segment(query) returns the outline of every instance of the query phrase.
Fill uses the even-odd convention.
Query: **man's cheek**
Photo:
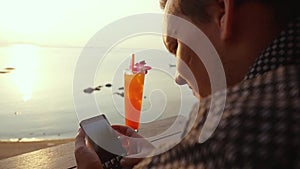
[[[182,61],[183,60],[177,62],[177,70],[179,74],[180,74],[182,78],[184,78],[189,85],[193,86],[193,88],[198,89],[197,85],[196,81],[197,83],[196,77],[194,75],[192,70],[190,66],[185,63],[186,62]]]

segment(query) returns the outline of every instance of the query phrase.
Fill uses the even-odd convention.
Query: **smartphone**
[[[126,152],[121,143],[117,135],[105,116],[106,115],[100,115],[95,117],[94,117],[81,121],[80,124],[81,128],[83,129],[86,134],[90,144],[92,144],[93,147],[101,161],[103,165],[103,168],[107,169],[114,168],[121,168],[120,165],[120,161],[122,157],[126,155]]]

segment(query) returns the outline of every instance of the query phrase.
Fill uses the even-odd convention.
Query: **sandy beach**
[[[0,160],[22,154],[34,151],[41,149],[58,145],[71,142],[75,140],[73,139],[66,139],[62,140],[48,140],[42,141],[24,142],[14,142],[0,141]]]

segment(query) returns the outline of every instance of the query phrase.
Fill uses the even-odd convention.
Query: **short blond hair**
[[[300,0],[235,0],[235,5],[240,5],[247,2],[256,2],[261,3],[268,6],[272,9],[273,9],[276,20],[281,21],[286,21],[299,17],[300,13],[299,6],[300,8]],[[173,0],[174,2],[171,7],[173,12],[178,12],[183,14],[189,17],[202,21],[208,21],[210,20],[210,16],[207,10],[207,6],[211,5],[212,3],[216,3],[217,0]],[[168,0],[160,0],[160,6],[163,10],[164,9]]]

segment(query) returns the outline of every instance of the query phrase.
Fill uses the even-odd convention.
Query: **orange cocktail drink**
[[[125,102],[125,122],[126,126],[128,126],[134,129],[134,130],[138,130],[140,123],[140,115],[142,106],[143,94],[144,85],[145,73],[144,71],[138,72],[133,72],[130,70],[126,70],[124,74],[124,94]]]

